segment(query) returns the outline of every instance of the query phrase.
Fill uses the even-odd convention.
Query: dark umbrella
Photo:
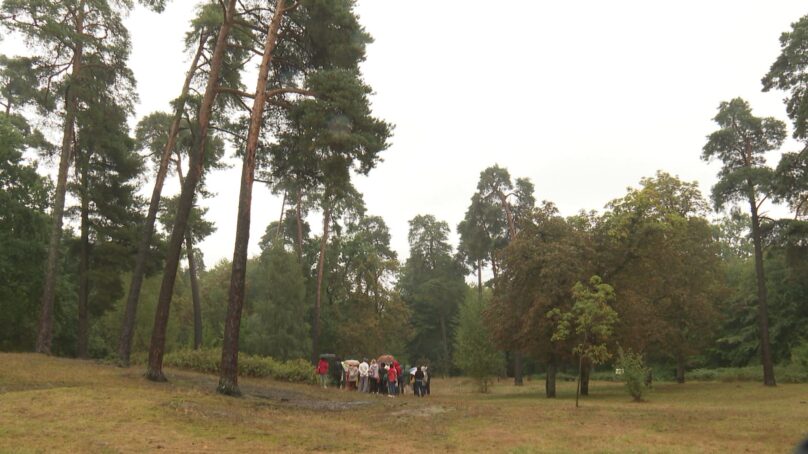
[[[390,365],[393,363],[394,359],[395,358],[391,355],[387,354],[385,355],[381,355],[377,360],[377,362],[382,363],[384,363]]]

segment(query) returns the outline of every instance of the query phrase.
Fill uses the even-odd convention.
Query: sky
[[[372,101],[374,115],[396,125],[391,147],[382,154],[384,161],[366,177],[356,177],[355,184],[364,195],[369,214],[382,216],[390,227],[393,246],[402,260],[408,256],[408,221],[418,214],[432,214],[450,224],[452,243],[457,244],[455,229],[466,211],[481,171],[495,163],[507,168],[513,177],[529,177],[536,186],[536,199],[555,202],[564,216],[582,210],[601,210],[608,201],[623,196],[628,188],[661,169],[688,181],[697,181],[707,197],[719,165],[699,159],[706,136],[717,128],[711,120],[720,102],[740,96],[750,102],[756,116],[775,116],[787,122],[781,92],[762,93],[760,80],[779,53],[779,36],[808,11],[804,2],[793,0],[752,1],[727,0],[662,2],[650,1],[538,1],[486,2],[474,0],[445,0],[423,3],[400,0],[358,0],[356,10],[364,27],[374,38],[361,69],[365,80],[374,90]],[[132,36],[131,66],[137,79],[140,100],[136,111],[137,117],[168,108],[168,102],[178,95],[188,63],[182,40],[197,1],[173,0],[162,15],[138,8],[125,20]],[[241,163],[232,159],[233,168],[209,175],[208,186],[218,195],[202,203],[219,230],[200,245],[208,265],[232,256]],[[254,194],[249,254],[259,253],[258,242],[268,223],[278,218],[282,202],[257,183]],[[167,181],[168,193],[178,192],[179,182]],[[321,222],[315,213],[310,221],[316,231]],[[795,151],[798,145],[789,141],[782,151]],[[14,41],[7,39],[2,48],[14,48]],[[144,185],[144,194],[151,193],[151,181]]]

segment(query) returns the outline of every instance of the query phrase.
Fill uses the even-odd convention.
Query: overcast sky
[[[355,183],[365,196],[369,214],[382,215],[391,229],[393,246],[403,260],[407,255],[407,221],[418,214],[433,214],[454,228],[464,215],[481,170],[495,163],[508,168],[513,177],[529,177],[536,185],[536,199],[554,201],[564,215],[602,207],[659,169],[699,183],[706,196],[715,180],[717,164],[707,165],[699,159],[706,135],[716,129],[712,119],[720,102],[738,96],[749,100],[757,116],[774,116],[786,120],[782,93],[762,93],[760,80],[779,53],[779,35],[808,11],[804,1],[571,1],[557,2],[524,0],[507,2],[452,0],[416,3],[402,0],[359,0],[357,10],[366,29],[375,38],[362,68],[365,79],[374,88],[373,105],[375,115],[397,125],[390,149],[383,153],[384,163]],[[168,108],[168,101],[177,96],[188,62],[181,43],[196,1],[174,0],[161,16],[138,8],[127,20],[133,43],[131,66],[137,78],[140,98],[137,116]],[[201,245],[207,265],[232,256],[241,163],[234,161],[234,168],[209,176],[209,186],[218,196],[204,202],[219,230]],[[258,242],[267,224],[279,216],[281,201],[256,184],[249,254],[258,254]],[[179,183],[167,182],[172,193]],[[322,221],[312,218],[315,230]]]

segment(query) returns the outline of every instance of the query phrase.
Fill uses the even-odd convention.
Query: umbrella
[[[383,363],[390,365],[394,361],[394,357],[392,355],[386,354],[388,355],[383,355],[378,358],[376,362]]]
[[[349,359],[350,360],[345,360],[344,363],[349,366],[359,366],[360,364],[361,363],[357,360],[353,360]]]
[[[414,367],[410,369],[409,372],[410,375],[415,375],[415,372],[416,374],[418,368],[416,367]]]

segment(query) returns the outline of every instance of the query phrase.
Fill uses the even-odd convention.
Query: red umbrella
[[[377,360],[378,363],[384,363],[390,365],[393,363],[394,359],[395,358],[391,355],[387,354],[385,355],[381,355]]]

